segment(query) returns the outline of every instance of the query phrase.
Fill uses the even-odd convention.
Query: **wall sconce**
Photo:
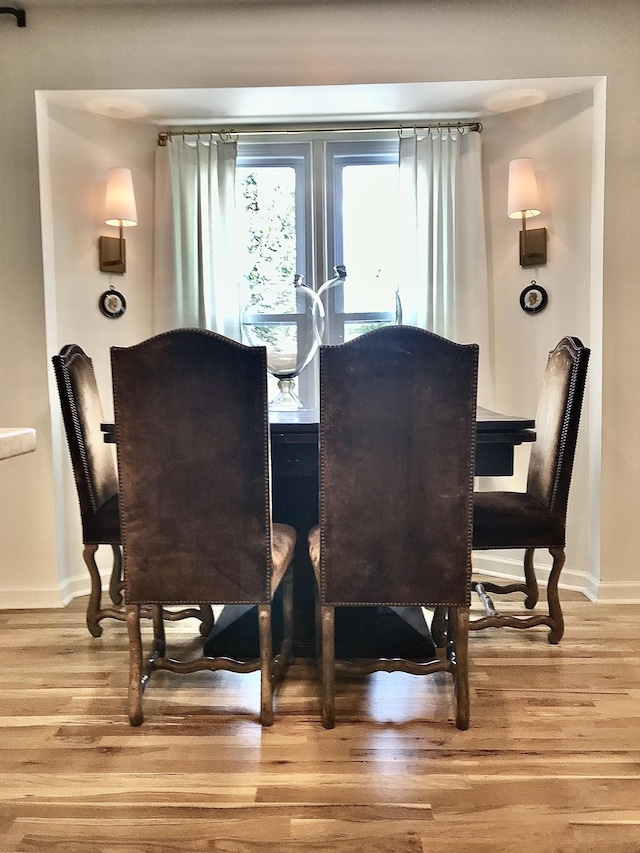
[[[508,217],[514,219],[522,219],[522,230],[520,234],[520,265],[524,267],[543,265],[547,263],[547,228],[527,229],[526,224],[527,219],[540,214],[539,197],[533,162],[531,158],[520,158],[511,161],[509,165],[508,194]]]
[[[138,225],[137,212],[132,177],[130,169],[113,167],[108,170],[105,198],[105,224],[119,227],[119,237],[107,237],[103,236],[99,238],[99,254],[100,270],[106,272],[124,274],[126,270],[126,247],[123,235],[123,228]]]

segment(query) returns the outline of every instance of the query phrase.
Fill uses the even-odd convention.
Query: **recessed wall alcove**
[[[605,80],[593,77],[439,83],[365,84],[360,85],[205,89],[42,91],[36,93],[39,171],[41,199],[47,350],[49,357],[67,343],[79,343],[94,360],[107,418],[112,414],[108,347],[134,344],[153,333],[153,209],[155,145],[159,128],[226,123],[231,127],[258,123],[380,121],[393,122],[479,120],[483,125],[483,160],[495,399],[480,402],[512,414],[533,415],[547,353],[564,334],[577,335],[593,350],[570,504],[567,557],[562,583],[597,599],[599,592],[600,489],[602,372],[602,276]],[[59,586],[63,603],[89,589],[82,561],[77,501],[60,420],[56,388],[52,378],[50,389]],[[520,156],[532,156],[538,173],[543,212],[536,223],[549,229],[548,265],[535,271],[518,266],[518,225],[506,217],[507,162]],[[98,272],[97,238],[112,231],[102,223],[101,208],[107,167],[117,165],[133,169],[140,223],[126,233],[128,268],[125,277]],[[519,308],[519,294],[533,277],[549,292],[549,305],[539,316],[528,316]],[[127,313],[117,321],[106,319],[97,308],[98,297],[111,283],[127,296]],[[518,555],[477,554],[477,567],[499,575],[519,573]],[[524,446],[517,450],[515,476],[509,483],[489,482],[488,487],[523,488],[529,450]],[[538,552],[537,559],[543,571],[549,556]]]

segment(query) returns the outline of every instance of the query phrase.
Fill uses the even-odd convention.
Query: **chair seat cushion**
[[[277,523],[272,524],[272,565],[271,594],[274,595],[286,572],[292,560],[296,541],[296,532],[294,528],[288,525]]]
[[[562,519],[552,515],[545,506],[527,493],[492,491],[490,492],[474,492],[473,549],[494,549],[540,547],[565,547],[565,527]]]
[[[121,544],[121,530],[119,512],[119,494],[114,494],[109,500],[104,503],[92,517],[83,519],[83,543],[88,544],[108,544],[117,545]]]

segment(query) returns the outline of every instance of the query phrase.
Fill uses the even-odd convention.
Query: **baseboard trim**
[[[506,557],[498,556],[482,552],[474,552],[473,559],[474,570],[505,581],[523,581],[523,569],[522,558]],[[559,588],[582,593],[592,601],[596,601],[598,597],[598,585],[588,573],[564,568],[559,583]],[[550,572],[550,567],[535,563],[536,578],[541,585],[546,586]]]
[[[599,582],[597,590],[597,602],[609,604],[640,604],[640,582],[636,581],[617,581],[613,582]]]
[[[64,606],[74,599],[80,596],[90,595],[91,587],[90,576],[85,566],[80,564],[75,574],[68,576],[61,585],[60,593]],[[108,589],[111,577],[113,556],[111,546],[101,546],[95,554],[96,562],[101,579],[103,591]]]
[[[64,606],[77,597],[90,594],[90,579],[86,570],[83,573],[67,578],[61,586],[60,595]],[[108,582],[108,573],[101,573],[103,589],[105,588],[105,582]]]
[[[58,587],[44,588],[0,588],[0,610],[35,609],[47,609],[64,607],[77,597],[88,595],[90,591],[90,581],[89,574],[85,571],[75,576],[67,579]],[[103,590],[107,588],[110,577],[110,570],[101,571]]]
[[[90,594],[90,579],[85,571],[71,578],[67,578],[60,587],[38,588],[0,588],[0,610],[33,609],[46,609],[63,607],[77,597]],[[583,593],[593,603],[622,604],[640,604],[640,581],[622,581],[602,582],[586,572],[563,569],[559,588]],[[484,552],[474,552],[473,559],[474,571],[505,581],[521,581],[523,577],[522,562],[518,559],[497,556]],[[549,567],[536,564],[536,574],[540,584],[546,586],[550,571]],[[109,583],[110,570],[103,570],[101,574],[104,590]]]
[[[58,587],[36,588],[13,588],[0,588],[0,610],[41,609],[58,609],[65,605],[61,596],[61,592]]]
[[[558,588],[583,593],[591,602],[630,604],[640,604],[640,581],[624,581],[602,582],[589,573],[564,567]],[[473,552],[473,567],[475,571],[506,581],[523,581],[523,571],[521,558],[499,556],[484,552]],[[535,564],[536,575],[540,584],[546,586],[551,567]]]

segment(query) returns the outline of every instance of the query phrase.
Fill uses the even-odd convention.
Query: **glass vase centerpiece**
[[[317,294],[302,283],[303,276],[297,273],[291,283],[266,283],[253,290],[249,304],[244,309],[242,316],[242,327],[245,340],[252,346],[265,346],[267,350],[267,370],[278,380],[278,392],[268,405],[270,409],[276,411],[294,411],[306,409],[295,388],[295,380],[311,362],[322,340],[324,321],[324,308]]]
[[[402,309],[398,287],[381,275],[381,270],[374,271],[370,263],[347,281],[347,273],[345,265],[339,264],[334,267],[334,276],[322,284],[318,291],[318,295],[324,310],[322,344],[341,344],[369,331],[387,325],[402,324]]]

